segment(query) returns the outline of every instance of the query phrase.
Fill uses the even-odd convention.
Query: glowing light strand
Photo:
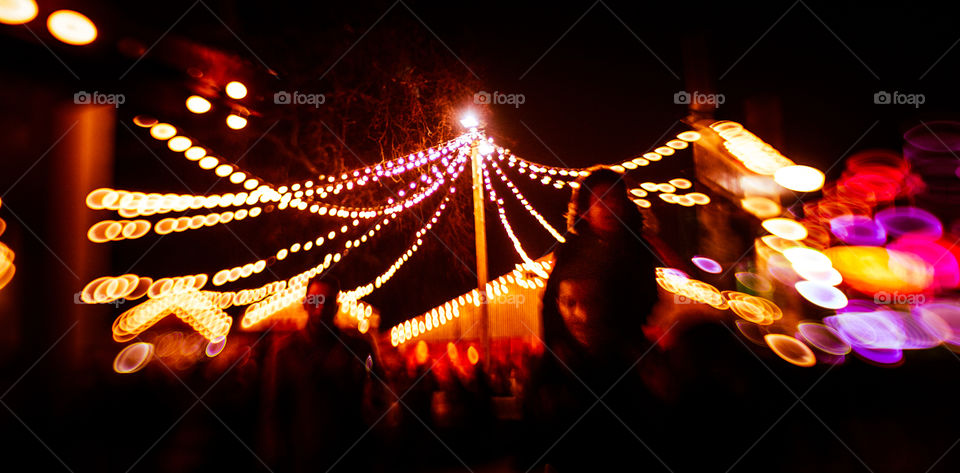
[[[562,243],[566,241],[565,237],[558,232],[525,198],[513,183],[501,170],[496,161],[488,158],[488,162],[493,166],[495,173],[499,176],[501,180],[512,192],[514,196],[540,224],[546,230],[558,241]]]

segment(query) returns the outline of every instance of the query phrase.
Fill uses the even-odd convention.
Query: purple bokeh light
[[[843,215],[830,220],[830,230],[837,238],[847,244],[859,246],[879,246],[885,244],[887,237],[887,233],[885,229],[871,218],[865,216],[853,215]]]

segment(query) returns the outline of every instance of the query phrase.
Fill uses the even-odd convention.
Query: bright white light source
[[[774,173],[774,180],[780,185],[788,189],[798,192],[812,192],[821,189],[825,181],[824,173],[812,167],[800,165],[794,165],[781,168]]]
[[[93,42],[97,37],[97,28],[91,20],[82,14],[71,10],[58,10],[49,15],[47,22],[47,26],[52,35],[59,40],[65,43],[73,45],[85,45]]]
[[[477,119],[474,115],[467,115],[460,120],[461,125],[466,128],[475,128],[479,126],[479,123]]]
[[[188,110],[194,113],[200,114],[205,113],[210,110],[212,106],[210,102],[204,98],[199,96],[194,95],[189,97],[186,101],[186,106]]]
[[[805,227],[800,223],[794,220],[785,218],[771,218],[763,221],[761,224],[768,232],[785,239],[798,241],[807,238],[808,233]]]
[[[227,116],[226,121],[227,126],[232,129],[237,130],[244,128],[247,124],[247,119],[237,115],[231,114]]]
[[[231,98],[238,100],[244,98],[247,94],[247,89],[243,83],[236,81],[230,81],[225,87],[225,91],[227,95]]]
[[[10,24],[13,25],[26,23],[33,20],[38,15],[38,7],[35,1],[31,0],[7,0],[0,3],[0,23]]]

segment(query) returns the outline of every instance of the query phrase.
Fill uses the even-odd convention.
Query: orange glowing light
[[[169,149],[176,152],[182,152],[188,150],[192,145],[192,141],[188,138],[181,136],[176,136],[171,138],[167,143]]]
[[[686,194],[686,197],[691,200],[694,204],[701,205],[705,205],[710,203],[711,199],[705,194],[697,192]]]
[[[810,367],[816,365],[816,358],[812,350],[805,344],[793,337],[781,334],[767,334],[763,337],[767,344],[775,353],[786,361],[795,365],[803,367]]]
[[[59,40],[65,43],[73,45],[85,45],[93,42],[97,37],[97,28],[91,20],[82,14],[71,10],[59,10],[51,13],[47,20],[47,26],[52,35]]]
[[[415,359],[417,363],[422,365],[428,360],[429,356],[428,346],[424,340],[420,340],[416,345],[415,350]]]
[[[201,292],[192,287],[193,279],[190,287],[183,287],[185,283],[164,278],[153,283],[149,291],[151,298],[126,311],[113,322],[113,338],[119,342],[128,341],[154,325],[169,314],[175,314],[205,338],[210,341],[226,336],[232,324],[232,318],[226,315],[215,303],[219,301],[219,294],[207,291]],[[155,294],[154,290],[159,282],[160,288]]]
[[[233,172],[233,167],[228,164],[221,164],[214,171],[217,176],[221,177],[225,177],[229,175]]]
[[[479,352],[474,346],[470,346],[467,351],[468,362],[469,361],[471,365],[475,365],[479,362],[480,358]]]
[[[33,20],[38,15],[38,6],[34,0],[7,0],[0,3],[0,23],[8,24],[12,25],[23,24]]]
[[[208,112],[212,107],[211,103],[206,99],[199,96],[194,95],[187,98],[186,102],[186,106],[189,111],[198,114],[202,114]]]
[[[825,180],[824,173],[817,169],[807,166],[799,165],[785,166],[775,172],[774,177],[775,182],[785,188],[798,192],[811,192],[816,191],[822,188]]]
[[[176,128],[169,124],[165,123],[156,123],[150,127],[150,133],[153,138],[160,140],[167,140],[175,136],[177,131]]]
[[[724,291],[723,294],[727,300],[730,310],[743,319],[761,325],[768,325],[782,318],[783,314],[781,309],[773,302],[765,298],[734,291]]]
[[[244,128],[247,124],[247,119],[237,115],[231,114],[227,116],[226,121],[227,126],[232,129],[237,130]]]
[[[781,253],[789,248],[802,247],[803,245],[797,241],[785,239],[774,235],[766,235],[760,238],[761,242],[778,253]]]
[[[238,81],[232,81],[225,85],[225,91],[227,95],[231,98],[239,100],[244,98],[247,94],[247,90],[246,86],[242,83]]]
[[[114,239],[121,233],[123,226],[118,222],[110,220],[105,220],[95,224],[87,231],[87,236],[90,241],[97,243],[102,243]]]
[[[750,301],[736,300],[729,300],[728,304],[731,310],[737,315],[747,321],[759,324],[765,324],[766,320],[762,312],[762,307],[752,303]]]
[[[113,364],[113,368],[117,373],[124,374],[134,373],[147,365],[153,357],[154,353],[154,345],[150,343],[138,342],[130,345],[121,350],[116,357]]]
[[[218,165],[219,161],[216,157],[207,156],[199,160],[198,165],[203,169],[212,169]]]
[[[656,190],[663,193],[673,193],[678,189],[674,186],[670,184],[666,183],[662,183],[657,185]]]
[[[14,275],[16,267],[13,263],[15,255],[13,251],[4,244],[0,243],[0,290],[7,285]]]
[[[782,210],[779,204],[768,198],[757,196],[752,196],[741,199],[741,207],[748,212],[759,218],[763,219],[773,217],[780,214]]]
[[[148,116],[143,115],[139,115],[134,117],[132,121],[133,121],[135,125],[145,128],[149,128],[158,123],[158,119]]]
[[[675,203],[687,207],[691,207],[697,204],[689,196],[685,195],[677,195],[675,199]]]
[[[763,228],[772,234],[785,239],[798,241],[805,239],[808,235],[807,229],[800,223],[794,220],[785,218],[773,218],[762,221]]]
[[[192,161],[197,161],[206,156],[206,151],[204,148],[197,146],[193,146],[188,149],[184,153],[186,158]]]

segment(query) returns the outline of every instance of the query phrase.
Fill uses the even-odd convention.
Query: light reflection
[[[764,339],[773,352],[786,361],[795,365],[803,367],[815,366],[817,360],[812,350],[799,340],[788,335],[778,334],[767,334]]]
[[[811,281],[798,281],[794,286],[800,295],[815,305],[828,309],[839,309],[847,306],[847,298],[840,290],[835,287]]]
[[[152,359],[154,352],[154,345],[151,343],[141,342],[137,342],[126,347],[118,353],[113,363],[113,368],[116,373],[127,374],[137,372],[146,366]]]
[[[806,238],[808,234],[807,229],[800,223],[794,220],[785,218],[773,218],[762,221],[761,226],[773,235],[786,239],[798,241]]]

